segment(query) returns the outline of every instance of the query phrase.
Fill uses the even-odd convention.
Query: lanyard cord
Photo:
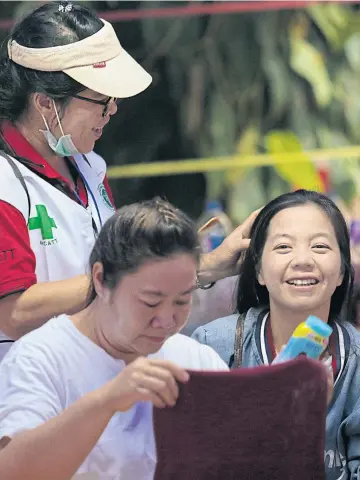
[[[69,164],[70,170],[74,169],[81,179],[85,187],[85,189],[90,196],[95,207],[97,214],[99,220],[100,228],[102,227],[102,219],[100,213],[99,208],[94,195],[87,181],[82,173],[79,169],[75,162],[71,161],[68,157],[65,157]],[[88,197],[88,208],[84,203],[81,198],[76,187],[73,192],[80,204],[87,210],[89,208],[92,220],[92,224],[95,236],[96,238],[98,234],[98,229],[95,221],[93,217],[90,203],[90,199]],[[88,162],[85,156],[84,160]],[[76,178],[75,180],[75,186],[76,184]]]

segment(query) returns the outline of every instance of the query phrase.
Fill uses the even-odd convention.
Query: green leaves
[[[343,6],[337,3],[330,3],[323,5],[316,5],[310,6],[307,10],[310,17],[321,31],[330,47],[333,51],[338,52],[342,50],[348,31],[349,19],[352,14],[349,10],[347,6]]]
[[[307,10],[310,17],[321,31],[331,51],[337,53],[342,53],[346,41],[355,33],[359,32],[360,26],[360,15],[358,11],[354,11],[349,5],[341,5],[341,2],[329,2],[325,4],[310,6]]]
[[[300,22],[295,21],[291,24],[289,33],[290,35],[290,66],[297,74],[305,79],[311,85],[314,96],[317,103],[321,108],[329,105],[333,95],[333,86],[331,82],[325,62],[324,55],[306,40],[307,28],[306,19],[304,24],[304,20],[302,17]]]
[[[183,143],[192,147],[192,154],[201,158],[235,154],[250,155],[266,151],[276,160],[278,153],[300,152],[304,150],[360,143],[360,14],[349,5],[343,5],[339,2],[328,2],[297,11],[248,13],[179,19],[148,19],[141,22],[149,64],[153,65],[157,58],[164,58],[170,96],[176,104]],[[237,167],[224,172],[206,173],[208,196],[226,198],[230,213],[235,221],[240,221],[253,209],[264,203],[274,196],[294,187],[322,189],[322,183],[316,169],[315,160],[304,153],[298,164],[276,164],[272,167],[248,168]],[[319,160],[333,172],[333,182],[338,192],[348,201],[360,185],[357,160],[330,161],[326,158]],[[141,2],[141,8],[153,7],[154,3]],[[156,1],[154,5],[163,6],[163,2]]]
[[[278,174],[293,187],[322,191],[322,183],[312,159],[304,152],[301,161],[295,164],[275,164],[274,167]],[[296,135],[289,131],[271,131],[265,138],[265,146],[276,162],[277,157],[276,153],[284,153],[288,152],[290,157],[292,152],[301,152],[303,149],[301,144]]]

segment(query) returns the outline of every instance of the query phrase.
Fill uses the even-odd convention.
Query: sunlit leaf
[[[355,72],[360,73],[360,32],[351,36],[345,43],[344,48],[345,54],[350,65]]]
[[[298,29],[296,24],[293,24],[290,28],[290,66],[295,72],[309,82],[312,88],[316,100],[319,106],[323,107],[328,105],[332,98],[332,85],[325,63],[323,55],[313,46],[300,35],[298,33]]]
[[[318,26],[333,50],[338,51],[342,48],[343,42],[342,30],[347,26],[349,17],[347,8],[336,4],[330,4],[328,5],[313,5],[309,7],[307,11],[313,20]]]
[[[316,113],[310,102],[308,100],[308,93],[304,86],[302,79],[294,78],[291,85],[291,107],[288,113],[288,123],[289,129],[291,129],[298,139],[301,140],[301,144],[306,150],[317,148],[317,142],[315,126],[317,117]]]
[[[353,11],[349,5],[341,5],[341,2],[328,2],[327,4],[315,5],[310,6],[307,10],[309,14],[326,39],[331,49],[335,52],[340,52],[343,48],[346,42],[353,34],[358,32],[360,28],[360,15],[358,11]]]
[[[297,164],[275,164],[274,167],[281,177],[289,182],[294,187],[322,191],[323,187],[321,179],[314,164],[307,154],[305,152]],[[276,153],[284,153],[288,152],[290,157],[292,152],[301,152],[303,149],[301,144],[297,138],[292,132],[278,131],[271,131],[265,138],[265,143],[267,151],[271,154],[276,162]]]
[[[359,127],[360,109],[360,75],[353,72],[347,65],[340,67],[335,79],[336,93],[336,98],[339,102],[339,107],[341,110],[337,112],[337,116],[336,120],[339,127],[346,128],[348,139],[354,143],[360,142],[360,131]]]

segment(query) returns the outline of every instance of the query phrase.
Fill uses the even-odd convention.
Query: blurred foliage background
[[[360,12],[358,4],[329,3],[313,5],[303,10],[278,11],[178,18],[146,19],[137,21],[113,23],[121,42],[153,75],[153,86],[141,95],[123,101],[95,148],[110,165],[182,159],[187,158],[265,152],[288,152],[360,144]],[[313,162],[304,153],[304,161],[296,167],[288,166],[235,169],[225,172],[116,180],[111,181],[117,206],[161,194],[194,217],[199,217],[207,198],[220,198],[233,221],[239,222],[251,211],[278,194],[300,185],[316,188],[319,177]],[[346,202],[350,202],[360,186],[358,160],[329,161],[319,158],[325,169],[330,168],[332,181],[331,190],[335,190]],[[174,2],[155,1],[103,2],[83,2],[98,11],[121,9],[144,9],[173,6]],[[18,18],[42,2],[4,2],[0,3],[0,18]],[[3,41],[9,33],[2,30]]]

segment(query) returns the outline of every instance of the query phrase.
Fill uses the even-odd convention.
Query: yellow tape
[[[173,175],[187,173],[203,172],[227,170],[242,167],[252,167],[269,166],[277,164],[294,164],[304,161],[304,154],[314,158],[311,159],[316,162],[316,157],[323,159],[332,160],[338,159],[342,160],[360,157],[360,146],[352,146],[350,147],[344,147],[328,149],[320,149],[296,152],[269,154],[223,156],[198,159],[192,159],[173,161],[146,163],[109,167],[107,173],[108,178],[145,177],[163,175]]]

